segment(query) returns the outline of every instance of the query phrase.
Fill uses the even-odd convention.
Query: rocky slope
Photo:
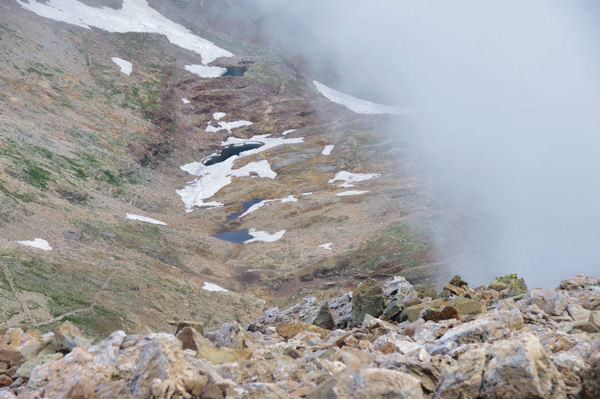
[[[398,276],[379,285],[368,279],[351,292],[324,302],[309,297],[284,311],[273,307],[244,329],[235,321],[224,323],[217,330],[205,331],[200,323],[182,322],[176,326],[176,334],[160,333],[133,335],[118,331],[92,346],[71,323],[65,323],[54,332],[43,335],[19,329],[5,330],[0,348],[1,383],[0,397],[112,398],[117,397],[146,398],[276,398],[295,397],[318,398],[575,398],[590,399],[600,397],[600,279],[580,276],[565,280],[555,289],[536,289],[528,291],[522,279],[511,275],[498,278],[487,287],[471,288],[457,276],[445,286],[437,299],[426,297],[427,293]]]
[[[204,18],[193,20],[181,1],[149,2],[168,19],[185,25],[185,38],[199,34],[237,56],[217,58],[210,66],[245,68],[243,76],[203,77],[185,70],[185,65],[204,65],[201,54],[172,43],[167,35],[142,31],[112,31],[105,27],[88,27],[44,16],[54,2],[8,1],[0,3],[0,229],[0,327],[32,327],[49,332],[68,319],[92,336],[103,336],[117,328],[136,333],[164,329],[170,320],[195,319],[212,328],[229,319],[247,323],[260,314],[266,303],[281,303],[308,295],[334,295],[356,286],[356,277],[375,276],[381,279],[400,272],[412,281],[432,281],[436,265],[422,221],[432,212],[419,201],[418,184],[402,171],[403,137],[387,128],[388,115],[357,115],[321,96],[312,84],[312,77],[282,54],[268,48],[259,38],[245,36],[225,23],[220,1],[196,2]],[[266,161],[275,178],[237,177],[207,200],[223,203],[223,207],[187,209],[178,192],[197,178],[180,168],[215,153],[228,138],[244,139],[267,134],[274,138],[303,139],[299,144],[278,146],[236,161],[235,168]],[[254,229],[270,233],[286,231],[279,241],[238,244],[216,239],[214,233]],[[380,174],[376,179],[354,183],[355,191],[369,191],[359,196],[336,196],[347,189],[329,181],[340,171]],[[69,2],[92,10],[89,15],[117,12],[122,5],[147,7],[146,0]],[[294,196],[295,202],[273,201],[242,218],[226,219],[249,201],[279,199]],[[214,132],[220,122],[230,123],[242,119],[253,124]],[[51,251],[21,244],[36,238],[44,239]],[[126,219],[127,214],[152,218],[166,225]],[[131,73],[123,72],[114,57],[130,62]],[[206,291],[206,283],[219,285],[229,291]],[[322,153],[326,145],[335,146],[329,156]],[[218,122],[214,113],[226,113]],[[333,243],[329,249],[318,245]]]

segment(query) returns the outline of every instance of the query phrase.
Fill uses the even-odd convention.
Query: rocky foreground
[[[235,322],[225,323],[216,331],[205,332],[200,324],[189,322],[177,323],[176,334],[158,333],[131,336],[119,330],[92,346],[69,321],[53,332],[43,335],[19,329],[7,329],[1,338],[0,357],[0,398],[119,398],[279,398],[292,397],[327,398],[600,398],[600,279],[579,276],[563,281],[557,289],[528,289],[515,274],[497,278],[487,287],[471,288],[457,275],[434,300],[435,292],[412,285],[401,276],[380,285],[367,279],[352,292],[324,303],[308,298],[284,311],[273,307],[245,329]]]

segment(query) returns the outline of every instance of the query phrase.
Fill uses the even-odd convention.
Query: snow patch
[[[338,197],[345,196],[351,196],[364,194],[370,192],[367,190],[347,190],[349,191],[345,191],[337,193],[336,196],[340,196]]]
[[[326,250],[332,250],[331,246],[332,246],[333,243],[331,242],[327,243],[326,243],[318,245],[319,248],[322,248]]]
[[[278,240],[282,238],[286,231],[287,230],[282,230],[278,232],[271,234],[267,232],[257,230],[253,228],[248,231],[248,234],[254,237],[254,238],[248,240],[243,243],[262,242],[273,242]]]
[[[324,155],[330,155],[334,147],[334,145],[326,145],[323,150],[321,154]]]
[[[19,244],[36,248],[46,251],[50,251],[53,249],[46,240],[39,238],[35,238],[34,240],[26,241],[17,241]]]
[[[297,129],[290,129],[288,130],[287,130],[283,132],[282,133],[283,136],[285,136],[290,133],[294,132]]]
[[[198,75],[203,78],[214,78],[219,77],[227,70],[224,68],[213,66],[208,66],[196,64],[192,64],[190,65],[185,65],[184,67],[187,71]]]
[[[182,98],[181,101],[185,104],[190,104],[190,101],[186,98]]]
[[[130,62],[117,57],[111,57],[112,61],[120,67],[120,71],[125,74],[129,76],[131,74],[132,70],[132,65]]]
[[[257,210],[263,206],[268,203],[275,202],[279,202],[283,203],[288,202],[296,202],[299,200],[292,195],[289,196],[284,198],[263,200],[253,205],[246,211],[238,217],[242,218],[248,214],[253,212]]]
[[[313,82],[317,90],[325,97],[332,102],[342,105],[356,113],[363,114],[390,114],[397,115],[411,113],[410,109],[379,104],[354,97],[331,88],[315,80]]]
[[[166,223],[155,219],[139,215],[126,213],[126,219],[139,221],[160,225],[167,225]]]
[[[205,202],[205,200],[213,196],[220,190],[231,183],[234,177],[244,177],[253,176],[274,179],[277,175],[271,168],[267,160],[250,162],[241,168],[236,169],[232,168],[237,160],[284,144],[294,144],[303,142],[303,138],[286,139],[282,138],[273,138],[268,134],[254,136],[248,139],[230,137],[220,145],[244,144],[258,141],[264,143],[261,147],[242,152],[223,161],[206,166],[201,162],[195,162],[184,165],[181,169],[198,178],[182,189],[176,191],[181,198],[185,205],[187,212],[191,212],[194,207],[221,207],[222,203],[215,201]]]
[[[213,120],[217,122],[218,126],[216,127],[212,125],[212,121],[208,123],[207,127],[206,127],[205,131],[210,133],[214,133],[218,132],[222,130],[226,130],[230,135],[232,130],[240,127],[249,126],[253,124],[253,122],[242,120],[227,122],[221,122],[220,120],[227,114],[223,112],[214,112],[213,115]]]
[[[95,27],[106,31],[120,33],[134,32],[163,34],[172,43],[182,48],[196,52],[201,56],[203,64],[208,64],[220,57],[232,57],[232,53],[217,46],[213,43],[194,34],[186,28],[166,18],[157,11],[149,6],[146,0],[123,0],[121,9],[114,9],[107,7],[100,8],[90,6],[75,0],[49,0],[42,2],[35,0],[17,0],[21,7],[35,13],[40,16],[58,21],[64,22],[88,29]]]
[[[205,282],[204,283],[202,289],[213,292],[229,292],[229,290],[223,288],[213,283]]]
[[[312,190],[311,192],[306,192],[301,194],[301,196],[309,196],[313,194]]]
[[[339,186],[346,188],[355,187],[352,183],[357,182],[368,180],[374,178],[380,177],[380,174],[374,173],[368,173],[364,174],[360,173],[353,173],[345,171],[340,171],[333,178],[328,181],[331,184],[339,180],[344,182]]]
[[[209,123],[206,129],[205,128],[206,132],[214,133],[218,132],[222,130],[227,130],[227,132],[231,134],[232,130],[240,127],[249,126],[253,124],[253,122],[242,120],[227,122],[218,122],[218,127],[214,127]]]

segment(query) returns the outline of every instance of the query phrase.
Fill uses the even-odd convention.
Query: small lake
[[[242,76],[246,73],[248,68],[247,67],[239,66],[236,66],[232,67],[226,68],[226,71],[220,76]]]
[[[230,220],[237,218],[245,212],[252,206],[264,200],[262,199],[254,199],[250,201],[244,202],[243,206],[243,210],[239,212],[236,212],[230,215],[225,219]]]
[[[212,165],[217,163],[222,162],[233,156],[238,155],[242,152],[258,148],[264,145],[264,143],[258,142],[248,142],[243,144],[232,145],[224,147],[214,155],[207,157],[202,163],[206,166]]]
[[[249,235],[247,229],[237,231],[229,232],[225,232],[215,233],[214,237],[222,240],[234,243],[242,243],[253,238],[253,236]]]

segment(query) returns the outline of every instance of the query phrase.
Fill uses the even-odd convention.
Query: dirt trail
[[[36,321],[27,304],[25,300],[23,300],[17,290],[12,277],[11,273],[6,264],[2,264],[2,268],[11,289],[16,299],[20,304],[24,312],[30,321],[35,325]]]

